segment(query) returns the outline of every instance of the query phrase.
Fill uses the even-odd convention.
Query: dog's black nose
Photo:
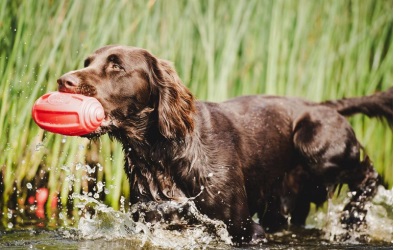
[[[79,79],[75,76],[72,74],[66,74],[62,76],[61,76],[57,81],[59,88],[59,90],[71,90],[79,86]]]

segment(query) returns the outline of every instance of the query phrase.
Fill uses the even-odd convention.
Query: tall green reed
[[[221,1],[210,0],[127,1],[100,1],[87,3],[80,1],[0,1],[0,157],[1,179],[0,187],[2,210],[5,211],[16,198],[26,198],[26,183],[34,181],[41,171],[48,173],[47,184],[51,195],[58,195],[63,206],[67,206],[70,192],[88,192],[90,183],[89,175],[84,166],[88,163],[99,164],[104,171],[97,171],[95,176],[99,182],[105,182],[106,193],[104,198],[106,203],[118,208],[120,195],[127,195],[130,191],[123,170],[123,155],[120,146],[104,136],[97,142],[89,142],[85,139],[51,134],[40,129],[32,122],[30,111],[35,100],[44,93],[56,90],[56,79],[65,72],[81,67],[84,57],[100,46],[113,43],[130,45],[147,48],[157,56],[172,61],[183,81],[200,100],[220,101],[243,94],[264,94],[298,96],[316,101],[369,94],[389,87],[393,83],[392,48],[392,2],[368,0],[310,1],[300,0],[278,1],[249,0]],[[358,137],[367,150],[379,172],[385,175],[387,183],[392,186],[392,132],[385,124],[360,116],[350,119]]]

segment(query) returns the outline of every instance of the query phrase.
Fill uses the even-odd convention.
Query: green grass
[[[97,172],[95,176],[98,182],[103,181],[107,190],[104,200],[108,204],[118,209],[121,195],[128,195],[127,180],[123,172],[123,157],[120,146],[105,136],[97,143],[80,138],[64,137],[45,132],[37,127],[32,120],[30,112],[34,101],[43,94],[56,89],[56,79],[64,73],[83,66],[83,59],[92,51],[103,45],[115,43],[147,48],[157,56],[174,62],[176,68],[183,81],[200,100],[220,101],[243,94],[264,94],[297,96],[317,101],[369,94],[389,87],[393,84],[392,1],[361,0],[355,1],[341,0],[319,1],[302,0],[272,1],[261,0],[201,1],[194,0],[132,1],[24,1],[2,0],[0,4],[0,185],[2,212],[10,208],[14,211],[25,202],[28,192],[26,184],[33,183],[36,176],[45,176],[51,194],[58,195],[64,208],[68,203],[68,195],[72,192],[87,192],[91,182],[86,167],[79,167],[88,163],[99,164],[103,170]],[[376,167],[391,187],[393,145],[392,132],[387,125],[361,116],[357,116],[350,119],[360,140],[373,160]],[[18,206],[10,204],[17,199]]]

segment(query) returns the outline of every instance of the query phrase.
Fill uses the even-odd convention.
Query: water
[[[122,208],[117,211],[103,204],[92,197],[74,194],[72,198],[79,199],[78,203],[80,218],[77,227],[63,226],[59,223],[52,227],[42,222],[36,224],[32,222],[25,225],[12,225],[7,228],[0,228],[0,249],[123,249],[195,249],[232,249],[239,248],[232,245],[224,224],[218,221],[211,220],[198,212],[190,200],[183,204],[172,202],[168,205],[177,208],[184,205],[189,206],[188,212],[197,219],[198,223],[194,226],[185,224],[177,225],[162,223],[152,225],[143,221],[135,222],[131,219],[131,211],[126,211]],[[342,234],[343,230],[338,222],[341,211],[348,198],[345,192],[338,198],[329,201],[325,210],[313,211],[307,219],[307,226],[303,228],[292,228],[268,236],[266,241],[255,246],[247,246],[241,247],[247,249],[352,249],[356,248],[369,249],[391,249],[393,238],[393,214],[392,191],[380,187],[376,196],[368,206],[367,225],[365,229],[351,235],[350,239],[344,242],[336,241],[337,236]],[[141,209],[153,210],[154,203],[142,204]]]

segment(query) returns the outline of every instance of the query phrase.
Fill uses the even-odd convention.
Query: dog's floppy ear
[[[155,91],[157,95],[156,100],[156,107],[158,114],[158,124],[160,133],[166,138],[171,139],[179,137],[183,137],[193,132],[194,127],[193,114],[195,110],[194,105],[194,100],[193,96],[188,89],[184,86],[176,72],[169,62],[164,60],[155,58],[155,57],[151,55],[147,57],[149,63],[150,73],[149,78],[152,90],[155,86]]]

